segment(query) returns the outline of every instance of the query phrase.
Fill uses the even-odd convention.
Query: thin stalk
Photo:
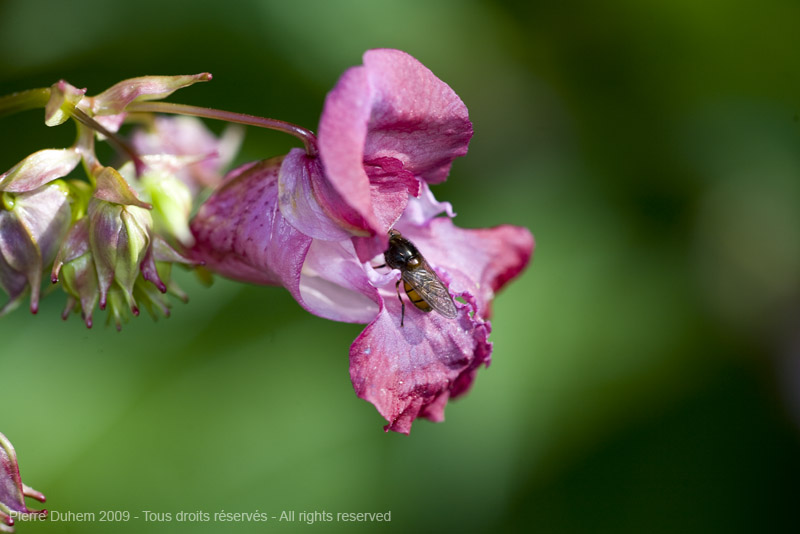
[[[317,154],[316,137],[312,131],[294,124],[279,120],[226,111],[181,104],[162,102],[133,102],[126,107],[126,111],[133,112],[168,113],[186,115],[219,120],[280,131],[294,136],[303,141],[307,154],[314,158]]]
[[[105,136],[108,140],[117,150],[126,154],[130,157],[134,164],[137,175],[141,175],[144,171],[145,165],[135,150],[124,140],[116,134],[108,130],[94,119],[76,107],[72,113],[72,117],[85,126]]]
[[[10,94],[0,97],[0,117],[31,109],[40,108],[44,108],[49,100],[51,92],[49,88],[37,88]]]

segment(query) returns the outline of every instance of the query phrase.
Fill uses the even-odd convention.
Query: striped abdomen
[[[419,294],[407,281],[403,280],[404,289],[411,302],[419,309],[425,312],[430,312],[432,308]]]

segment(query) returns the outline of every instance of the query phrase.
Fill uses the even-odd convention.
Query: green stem
[[[44,108],[49,100],[50,96],[50,88],[37,88],[14,93],[0,97],[0,117],[36,108]]]
[[[316,137],[312,131],[291,123],[279,120],[226,111],[187,105],[163,102],[135,102],[126,106],[126,111],[133,112],[168,113],[194,116],[213,119],[270,129],[285,132],[298,138],[304,143],[307,154],[313,158],[317,155]]]

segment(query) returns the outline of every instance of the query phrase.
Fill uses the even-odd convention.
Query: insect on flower
[[[410,301],[419,309],[425,312],[435,310],[443,316],[450,319],[457,318],[457,311],[452,297],[447,289],[414,245],[395,230],[389,230],[389,248],[385,251],[384,256],[387,265],[393,269],[401,270],[401,279],[397,281],[396,287],[401,306],[401,328],[404,322],[405,305],[400,294],[399,285],[402,280],[404,289]]]

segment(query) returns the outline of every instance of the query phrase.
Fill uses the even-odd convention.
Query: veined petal
[[[208,72],[194,75],[174,76],[148,76],[129,79],[118,83],[101,93],[93,97],[87,98],[90,102],[90,108],[94,115],[113,115],[123,112],[126,106],[135,101],[157,100],[168,96],[178,89],[203,81],[208,81],[212,78]]]
[[[45,108],[45,124],[48,126],[55,126],[61,124],[70,118],[75,107],[82,99],[87,89],[80,89],[73,86],[64,80],[61,80],[51,86],[50,98]]]
[[[282,158],[274,158],[269,160],[247,164],[230,172],[222,186],[205,202],[190,224],[196,241],[190,255],[195,260],[204,262],[207,267],[224,276],[237,280],[256,283],[285,286],[299,300],[299,282],[302,265],[312,240],[288,223],[278,208],[278,174]]]
[[[472,383],[476,370],[482,365],[488,365],[492,346],[487,339],[490,332],[490,324],[479,319],[477,315],[469,316],[469,307],[460,307],[457,319],[447,319],[435,312],[425,313],[407,304],[404,325],[400,326],[401,306],[397,299],[385,298],[379,314],[356,339],[350,350],[350,374],[355,391],[359,397],[372,403],[389,423],[384,429],[408,434],[415,419],[421,416],[437,422],[444,420],[444,407],[449,398],[465,392]]]
[[[45,149],[31,154],[0,177],[0,191],[17,192],[23,192],[32,191],[47,183],[67,175],[77,166],[81,158],[80,153],[74,149]]]

